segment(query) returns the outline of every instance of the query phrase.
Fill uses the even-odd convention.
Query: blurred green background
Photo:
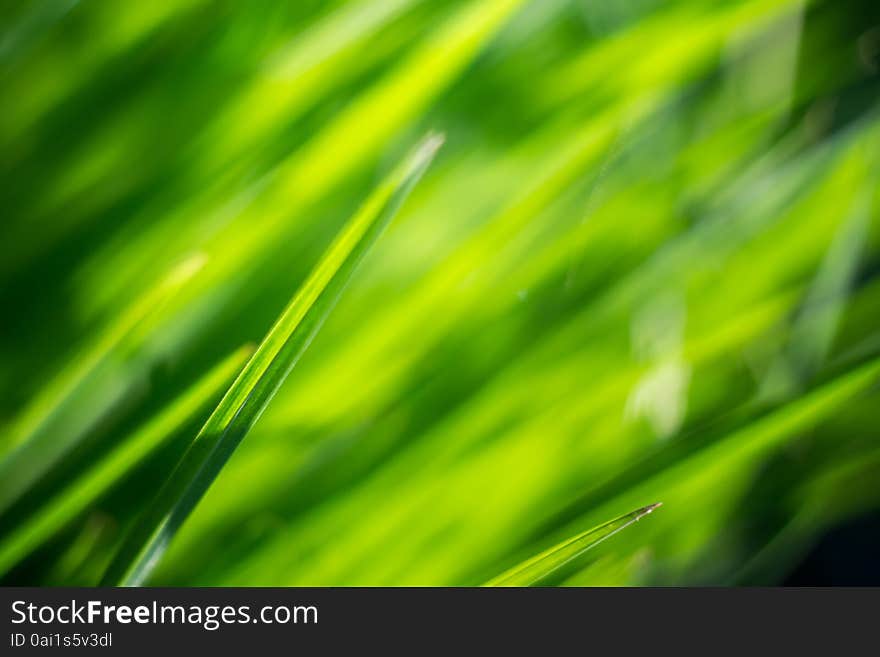
[[[849,563],[855,583],[880,582],[875,560],[880,534],[880,6],[876,1],[732,0],[336,0],[3,1],[0,11],[0,579],[5,584],[93,585],[242,364],[241,345],[259,342],[334,236],[384,175],[431,129],[447,136],[436,160],[364,262],[322,331],[163,556],[149,583],[177,585],[476,585],[573,534],[648,503],[664,502],[663,508],[555,572],[544,583],[581,585],[838,583],[815,558]]]

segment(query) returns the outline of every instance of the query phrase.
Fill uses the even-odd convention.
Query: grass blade
[[[32,550],[72,520],[135,467],[149,454],[176,434],[188,423],[195,422],[201,413],[206,413],[218,399],[241,368],[251,351],[250,347],[242,347],[220,362],[165,409],[69,485],[50,498],[33,514],[0,540],[0,576],[17,563]]]
[[[413,154],[380,185],[333,243],[284,311],[201,430],[143,518],[137,523],[103,578],[104,585],[138,585],[144,581],[178,528],[195,507],[243,438],[265,409],[332,309],[359,262],[389,221],[433,158],[442,141],[439,136],[430,135]]]
[[[205,259],[198,254],[183,262],[140,298],[91,345],[75,357],[71,363],[24,412],[13,430],[9,451],[0,463],[0,513],[4,512],[81,441],[95,425],[141,383],[149,370],[153,357],[145,356],[140,367],[132,367],[133,357],[142,351],[154,319],[160,311],[200,269]]]
[[[579,534],[536,555],[489,581],[485,586],[529,586],[538,582],[561,567],[616,533],[633,524],[659,507],[662,503],[655,503],[636,510]]]

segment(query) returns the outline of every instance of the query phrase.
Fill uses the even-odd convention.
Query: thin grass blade
[[[47,472],[87,436],[96,424],[142,385],[153,359],[147,355],[137,367],[131,365],[143,349],[154,320],[165,306],[202,267],[204,256],[196,255],[182,262],[154,287],[133,303],[126,312],[81,353],[68,366],[23,413],[21,418],[13,429],[8,451],[0,463],[0,514],[19,499]]]
[[[88,508],[98,498],[140,463],[142,459],[180,432],[183,427],[203,416],[217,401],[244,364],[251,351],[252,347],[242,347],[224,359],[176,399],[164,410],[73,481],[47,500],[39,509],[0,540],[0,576],[6,572],[30,552]]]
[[[197,436],[145,515],[135,526],[105,575],[103,584],[134,586],[143,582],[159,559],[176,531],[195,507],[246,434],[258,419],[313,338],[334,306],[360,261],[390,220],[429,164],[442,142],[441,136],[430,135],[399,168],[394,171],[368,199],[331,246],[284,311]]]
[[[489,581],[485,586],[529,586],[533,585],[603,541],[636,522],[659,507],[663,503],[655,503],[636,510],[579,534],[529,559]]]

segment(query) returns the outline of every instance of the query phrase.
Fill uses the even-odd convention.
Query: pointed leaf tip
[[[295,294],[193,440],[140,519],[135,522],[104,574],[102,585],[135,586],[144,582],[158,562],[167,545],[213,483],[233,453],[268,405],[335,305],[361,260],[389,222],[431,161],[443,140],[441,135],[429,134],[397,170],[378,186],[341,231]]]
[[[658,502],[646,506],[641,509],[637,513],[641,516],[643,516],[651,513],[659,507],[663,506],[663,502]]]
[[[598,526],[576,535],[532,557],[489,581],[485,586],[531,586],[613,535],[633,524],[659,507],[663,503],[653,503],[630,512]]]
[[[445,142],[445,134],[437,132],[429,132],[413,149],[410,155],[405,159],[401,173],[401,178],[419,177],[433,160],[439,150]]]

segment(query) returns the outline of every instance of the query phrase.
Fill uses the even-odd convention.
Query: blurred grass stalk
[[[770,583],[782,581],[824,530],[880,506],[877,394],[880,307],[878,199],[880,17],[872,3],[792,0],[658,1],[413,0],[221,3],[190,0],[135,8],[108,2],[11,4],[0,10],[0,208],[0,277],[4,317],[0,330],[0,571],[6,584],[95,584],[112,558],[151,584],[480,584],[574,536],[658,499],[664,512],[541,574],[542,584]],[[362,201],[426,129],[444,130],[448,143],[262,417],[205,477],[172,477],[187,470],[187,451],[246,357],[241,345],[260,340]],[[169,508],[153,505],[158,480],[195,493],[144,567],[122,541]]]

